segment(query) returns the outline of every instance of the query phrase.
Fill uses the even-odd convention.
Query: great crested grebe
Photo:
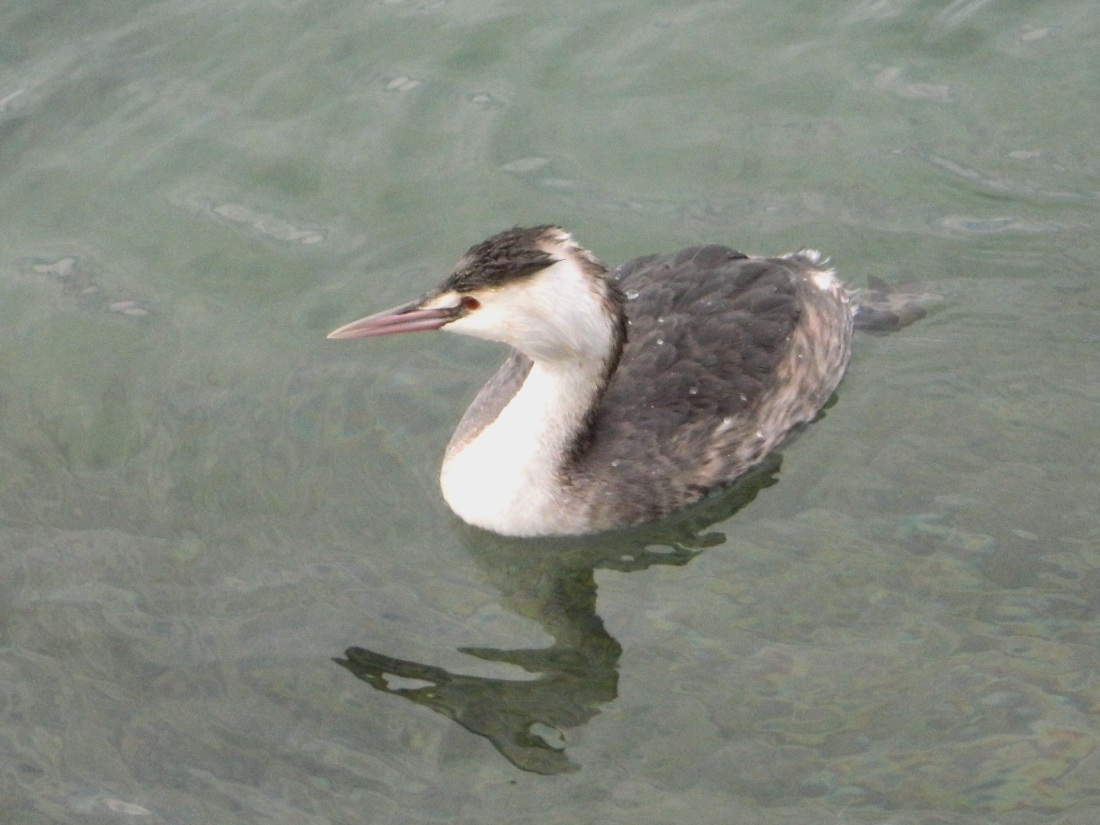
[[[509,344],[515,350],[475,397],[448,445],[441,470],[442,494],[455,513],[470,524],[509,536],[582,534],[633,525],[668,514],[737,479],[815,417],[839,384],[849,360],[854,315],[847,291],[818,253],[809,249],[778,257],[752,257],[721,245],[706,245],[633,259],[610,271],[560,227],[546,225],[506,230],[469,249],[443,283],[415,301],[341,326],[327,337],[347,339],[440,329]]]

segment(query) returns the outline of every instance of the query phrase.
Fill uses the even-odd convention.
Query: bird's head
[[[499,233],[468,250],[442,284],[414,301],[353,322],[332,331],[328,338],[349,339],[438,329],[506,343],[538,362],[566,362],[606,358],[621,345],[623,330],[622,294],[608,278],[606,268],[558,226],[546,225],[528,228],[518,227]]]

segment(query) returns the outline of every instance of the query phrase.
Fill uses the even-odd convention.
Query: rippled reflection
[[[568,730],[582,725],[598,713],[601,705],[616,699],[621,645],[608,633],[597,611],[596,569],[636,572],[654,565],[684,566],[706,547],[722,543],[726,537],[719,532],[703,533],[707,526],[731,516],[754,498],[759,490],[776,483],[781,459],[775,456],[735,486],[675,518],[625,532],[533,544],[466,528],[463,535],[465,547],[498,590],[508,608],[538,622],[555,641],[548,649],[507,650],[464,646],[460,651],[484,660],[514,665],[538,676],[531,680],[491,678],[455,673],[430,664],[397,659],[360,647],[349,648],[337,662],[375,688],[431,708],[488,740],[513,764],[526,771],[549,775],[578,769],[567,756]]]

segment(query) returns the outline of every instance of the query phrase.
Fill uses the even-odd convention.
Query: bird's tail
[[[850,293],[854,304],[853,322],[856,329],[874,332],[888,332],[907,326],[925,316],[927,305],[942,300],[941,296],[931,293],[926,284],[911,282],[891,285],[874,276],[868,276],[868,287],[854,290]]]

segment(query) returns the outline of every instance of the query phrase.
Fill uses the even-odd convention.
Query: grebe
[[[805,250],[779,257],[754,257],[721,245],[706,245],[628,260],[611,272],[559,226],[547,225],[506,230],[469,249],[443,284],[410,303],[346,324],[327,337],[347,339],[440,329],[505,343],[514,350],[472,402],[448,445],[439,478],[446,503],[466,522],[506,536],[579,535],[628,526],[666,515],[739,478],[815,417],[839,384],[849,360],[854,315],[847,291],[817,251]]]

